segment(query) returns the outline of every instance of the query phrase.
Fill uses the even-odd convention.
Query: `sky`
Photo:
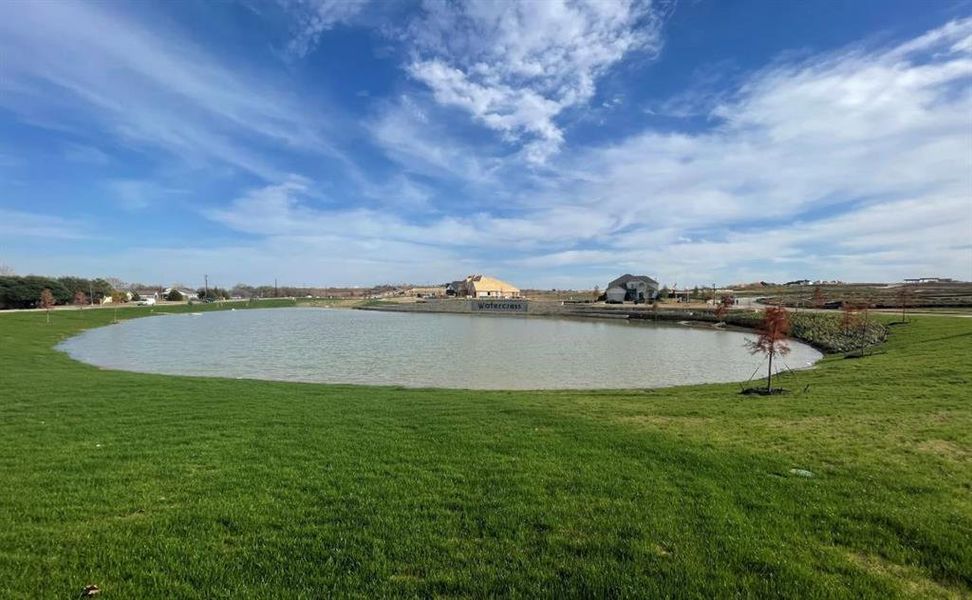
[[[683,286],[790,280],[896,281],[906,277],[941,276],[972,280],[972,2],[878,0],[511,1],[419,2],[328,0],[137,2],[12,1],[0,3],[0,266],[20,274],[108,276],[139,282],[232,285],[236,283],[331,286],[443,282],[485,272],[526,288],[592,288],[626,272],[651,275],[665,284]]]

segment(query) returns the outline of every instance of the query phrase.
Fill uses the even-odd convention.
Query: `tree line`
[[[115,289],[109,281],[103,278],[89,279],[69,276],[54,278],[34,275],[20,276],[0,276],[0,309],[29,308],[39,307],[43,291],[49,289],[54,305],[62,305],[74,303],[79,294],[84,294],[86,298],[97,303],[107,296],[111,296]]]

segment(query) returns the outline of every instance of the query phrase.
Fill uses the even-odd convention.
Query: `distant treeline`
[[[376,294],[394,291],[398,287],[387,285],[383,285],[365,288],[315,287],[280,286],[276,287],[268,285],[254,286],[243,284],[237,284],[229,291],[233,297],[254,298],[297,297],[305,296],[351,298],[356,297],[365,297]]]
[[[78,292],[83,293],[88,302],[100,303],[104,297],[114,297],[116,302],[127,300],[126,291],[134,293],[138,290],[153,290],[161,295],[164,286],[139,283],[126,283],[114,278],[103,278],[89,279],[69,276],[63,277],[0,275],[0,309],[35,308],[39,305],[41,294],[45,288],[50,290],[57,305],[73,304]],[[365,288],[318,287],[261,285],[255,286],[240,283],[228,290],[214,286],[207,289],[190,287],[175,283],[172,288],[192,290],[196,292],[195,297],[201,299],[299,297],[308,296],[346,298],[358,298],[390,292],[411,286],[400,286],[382,285]],[[168,300],[187,300],[195,298],[187,298],[177,292],[171,296],[162,298]]]
[[[105,279],[88,279],[76,277],[63,277],[53,278],[31,275],[26,276],[0,276],[0,309],[25,308],[33,308],[39,305],[41,295],[44,289],[50,290],[56,304],[70,304],[74,302],[75,296],[79,291],[88,299],[97,303],[103,298],[111,295],[114,290],[112,285]]]

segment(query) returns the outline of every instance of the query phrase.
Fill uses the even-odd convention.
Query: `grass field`
[[[162,376],[106,371],[72,361],[51,347],[80,330],[110,322],[112,310],[59,311],[49,327],[42,313],[0,314],[0,596],[74,599],[87,583],[103,588],[102,598],[304,598],[332,596],[451,596],[892,597],[968,598],[972,588],[972,319],[925,316],[895,327],[882,353],[862,359],[825,358],[815,370],[783,379],[795,392],[782,397],[743,397],[733,384],[619,392],[483,392],[330,386]],[[125,318],[148,313],[148,309],[123,309]],[[791,474],[793,468],[813,471],[811,479]]]

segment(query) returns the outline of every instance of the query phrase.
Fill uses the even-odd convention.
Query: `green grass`
[[[333,386],[159,376],[102,370],[72,361],[51,347],[79,330],[111,322],[112,310],[58,311],[50,327],[38,313],[0,314],[0,588],[4,597],[75,598],[87,583],[101,586],[104,598],[408,596],[848,597],[970,597],[972,586],[972,319],[925,316],[893,329],[883,353],[857,360],[828,357],[814,370],[783,379],[796,392],[782,397],[743,397],[732,384],[618,392],[482,392]],[[150,309],[123,309],[119,316],[146,315]],[[790,468],[810,469],[815,478],[793,476]]]

